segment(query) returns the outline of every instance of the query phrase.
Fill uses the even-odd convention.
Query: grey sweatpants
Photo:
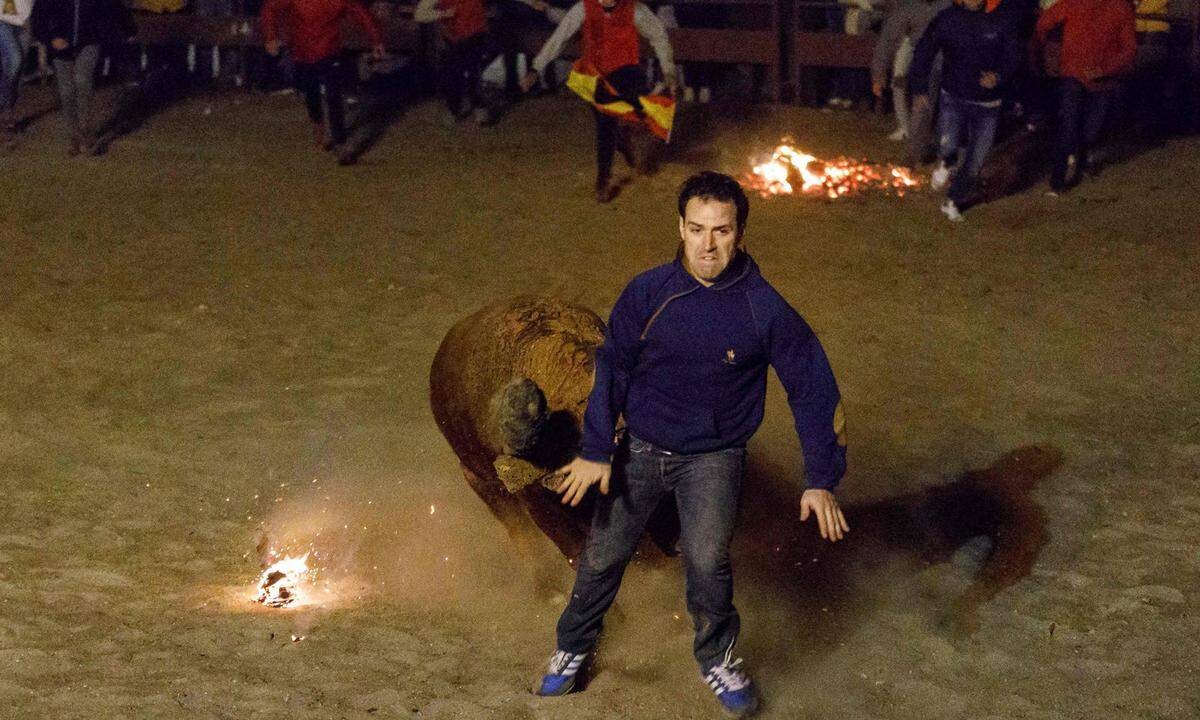
[[[93,93],[95,72],[99,55],[99,45],[86,45],[79,50],[74,59],[54,58],[53,63],[57,87],[59,93],[64,130],[69,140],[83,138],[90,134],[91,130],[88,124],[89,109]]]

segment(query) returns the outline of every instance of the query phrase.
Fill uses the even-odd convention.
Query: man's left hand
[[[835,542],[842,539],[850,529],[833,493],[823,489],[808,489],[802,494],[800,522],[807,521],[810,515],[815,513],[822,538]]]
[[[993,89],[997,86],[999,78],[997,73],[989,71],[982,73],[980,77],[980,86],[986,89]]]

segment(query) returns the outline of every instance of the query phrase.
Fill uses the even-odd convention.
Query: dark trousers
[[[597,185],[606,184],[610,179],[615,150],[620,146],[627,160],[632,161],[632,154],[628,145],[628,138],[622,139],[618,119],[594,109],[593,111],[596,125]],[[606,103],[621,100],[630,103],[634,108],[641,109],[639,97],[644,91],[643,75],[640,66],[626,66],[617,69],[601,79],[597,84],[595,99],[597,103]]]
[[[474,108],[484,107],[480,94],[480,77],[489,55],[489,40],[486,33],[480,33],[455,43],[448,43],[443,63],[441,80],[443,95],[452,114],[459,117]],[[464,109],[463,104],[464,96],[471,105]]]
[[[591,652],[602,627],[603,617],[616,596],[625,569],[635,550],[651,514],[667,492],[675,494],[681,529],[680,547],[686,573],[686,602],[695,627],[694,654],[703,671],[718,663],[731,651],[741,624],[734,605],[729,547],[733,531],[746,452],[743,447],[693,455],[671,454],[630,435],[618,452],[609,494],[598,495],[587,544],[577,563],[577,575],[571,597],[557,624],[558,649],[574,653]]]
[[[965,101],[943,91],[941,95],[938,126],[938,154],[940,159],[948,165],[952,164],[955,156],[961,148],[963,155],[959,167],[955,173],[948,192],[949,199],[960,205],[966,200],[994,142],[999,118],[1000,106],[989,107]]]
[[[1110,107],[1117,91],[1113,88],[1090,90],[1081,82],[1072,78],[1060,78],[1058,82],[1058,119],[1051,177],[1051,187],[1057,190],[1065,189],[1077,183],[1087,163],[1087,153],[1100,139]],[[1069,173],[1070,158],[1074,157],[1076,172]]]
[[[315,123],[327,123],[330,141],[340,145],[345,139],[345,116],[343,92],[343,70],[341,60],[335,56],[312,63],[295,62],[294,67],[295,85],[303,95],[309,118]]]

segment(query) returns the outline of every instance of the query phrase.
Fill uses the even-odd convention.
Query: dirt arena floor
[[[548,542],[525,560],[465,483],[428,410],[428,367],[441,337],[456,320],[484,305],[523,292],[555,295],[606,313],[631,275],[671,257],[677,240],[674,190],[700,167],[738,173],[786,133],[815,154],[890,158],[887,118],[786,108],[689,111],[658,174],[634,179],[609,207],[592,202],[591,123],[583,105],[555,96],[525,102],[493,129],[445,126],[431,101],[394,111],[391,124],[349,169],[313,149],[297,97],[218,93],[173,103],[112,142],[104,157],[65,159],[54,116],[38,117],[0,163],[0,718],[710,718],[719,711],[694,668],[679,563],[642,557],[629,570],[585,691],[555,700],[534,699],[528,689],[548,655],[572,571]],[[812,525],[798,525],[799,453],[781,388],[771,380],[766,423],[753,442],[735,564],[744,631],[739,646],[772,718],[966,719],[1197,718],[1200,701],[1200,140],[1180,139],[1134,152],[1065,198],[1044,197],[1045,183],[971,211],[962,226],[944,222],[931,193],[828,201],[754,198],[746,242],[767,276],[817,329],[833,362],[848,408],[851,462],[841,493],[852,530],[848,542],[823,548]],[[272,545],[319,553],[322,585],[314,605],[281,611],[251,604],[263,536]],[[932,549],[895,528],[939,526],[952,541]],[[1000,510],[974,501],[990,487],[1014,489]],[[553,577],[557,591],[535,593],[536,575]]]

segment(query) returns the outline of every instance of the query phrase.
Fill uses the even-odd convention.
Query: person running
[[[615,197],[617,189],[611,182],[613,158],[619,142],[624,141],[622,151],[628,161],[633,159],[627,144],[628,139],[618,127],[618,115],[634,122],[649,116],[652,123],[657,119],[646,95],[645,74],[640,66],[639,35],[648,40],[660,64],[666,85],[673,96],[676,85],[676,71],[669,39],[661,20],[643,4],[634,0],[581,0],[567,12],[533,61],[533,68],[523,80],[522,87],[527,92],[544,73],[550,62],[557,58],[570,38],[582,30],[583,51],[573,76],[584,79],[588,86],[581,95],[591,94],[596,131],[596,151],[597,171],[595,189],[597,202],[607,203]],[[622,112],[607,106],[618,106],[630,109]]]
[[[1060,0],[1044,11],[1037,23],[1035,33],[1035,52],[1045,41],[1046,36],[1055,28],[1062,27],[1062,49],[1058,82],[1058,119],[1052,163],[1051,194],[1063,192],[1078,183],[1089,163],[1089,156],[1100,141],[1109,109],[1120,89],[1122,76],[1132,70],[1137,48],[1134,10],[1127,0]]]
[[[932,174],[931,187],[937,191],[950,185],[941,211],[951,222],[963,221],[962,211],[994,141],[999,119],[1004,89],[1022,61],[1022,50],[1015,27],[1002,14],[985,11],[985,0],[955,0],[955,4],[936,15],[917,44],[910,73],[910,87],[914,97],[914,107],[927,108],[930,103],[928,92],[930,72],[938,51],[944,54],[938,124],[938,165]],[[955,172],[951,170],[956,155],[960,155]]]
[[[27,24],[33,5],[32,0],[5,0],[0,6],[0,143],[8,143],[17,128],[15,109],[19,87],[21,67],[28,47]]]
[[[124,43],[137,33],[131,13],[120,0],[39,0],[34,6],[30,19],[33,35],[50,50],[61,107],[60,111],[67,140],[68,156],[76,156],[82,152],[93,154],[101,151],[96,136],[96,127],[91,120],[91,103],[93,95],[95,74],[101,45],[107,43]]]
[[[367,32],[373,45],[373,55],[378,59],[385,57],[382,36],[371,14],[355,0],[266,0],[261,11],[262,29],[265,49],[272,57],[281,53],[280,22],[286,16],[288,23],[287,34],[290,51],[295,67],[295,81],[304,98],[316,144],[323,149],[335,151],[341,164],[353,163],[354,155],[341,146],[346,141],[345,110],[342,86],[345,72],[339,53],[341,49],[340,25],[344,17],[350,16]]]
[[[602,345],[596,350],[593,386],[584,415],[581,448],[575,460],[560,470],[562,502],[576,507],[594,485],[598,490],[590,531],[577,563],[575,584],[556,627],[556,650],[534,692],[541,697],[570,693],[597,641],[603,622],[651,514],[666,495],[674,496],[679,515],[681,552],[686,576],[686,603],[695,628],[693,651],[701,676],[725,712],[741,717],[755,711],[758,701],[754,685],[734,652],[741,621],[734,604],[730,549],[749,440],[763,420],[768,366],[773,367],[787,394],[803,452],[807,487],[797,507],[800,523],[815,515],[821,536],[836,543],[850,530],[833,492],[846,470],[845,418],[835,377],[817,336],[794,308],[770,285],[743,247],[750,203],[734,177],[703,171],[684,181],[678,196],[678,250],[673,261],[642,272],[622,291],[612,311]],[[620,442],[614,441],[618,417],[626,421]]]

